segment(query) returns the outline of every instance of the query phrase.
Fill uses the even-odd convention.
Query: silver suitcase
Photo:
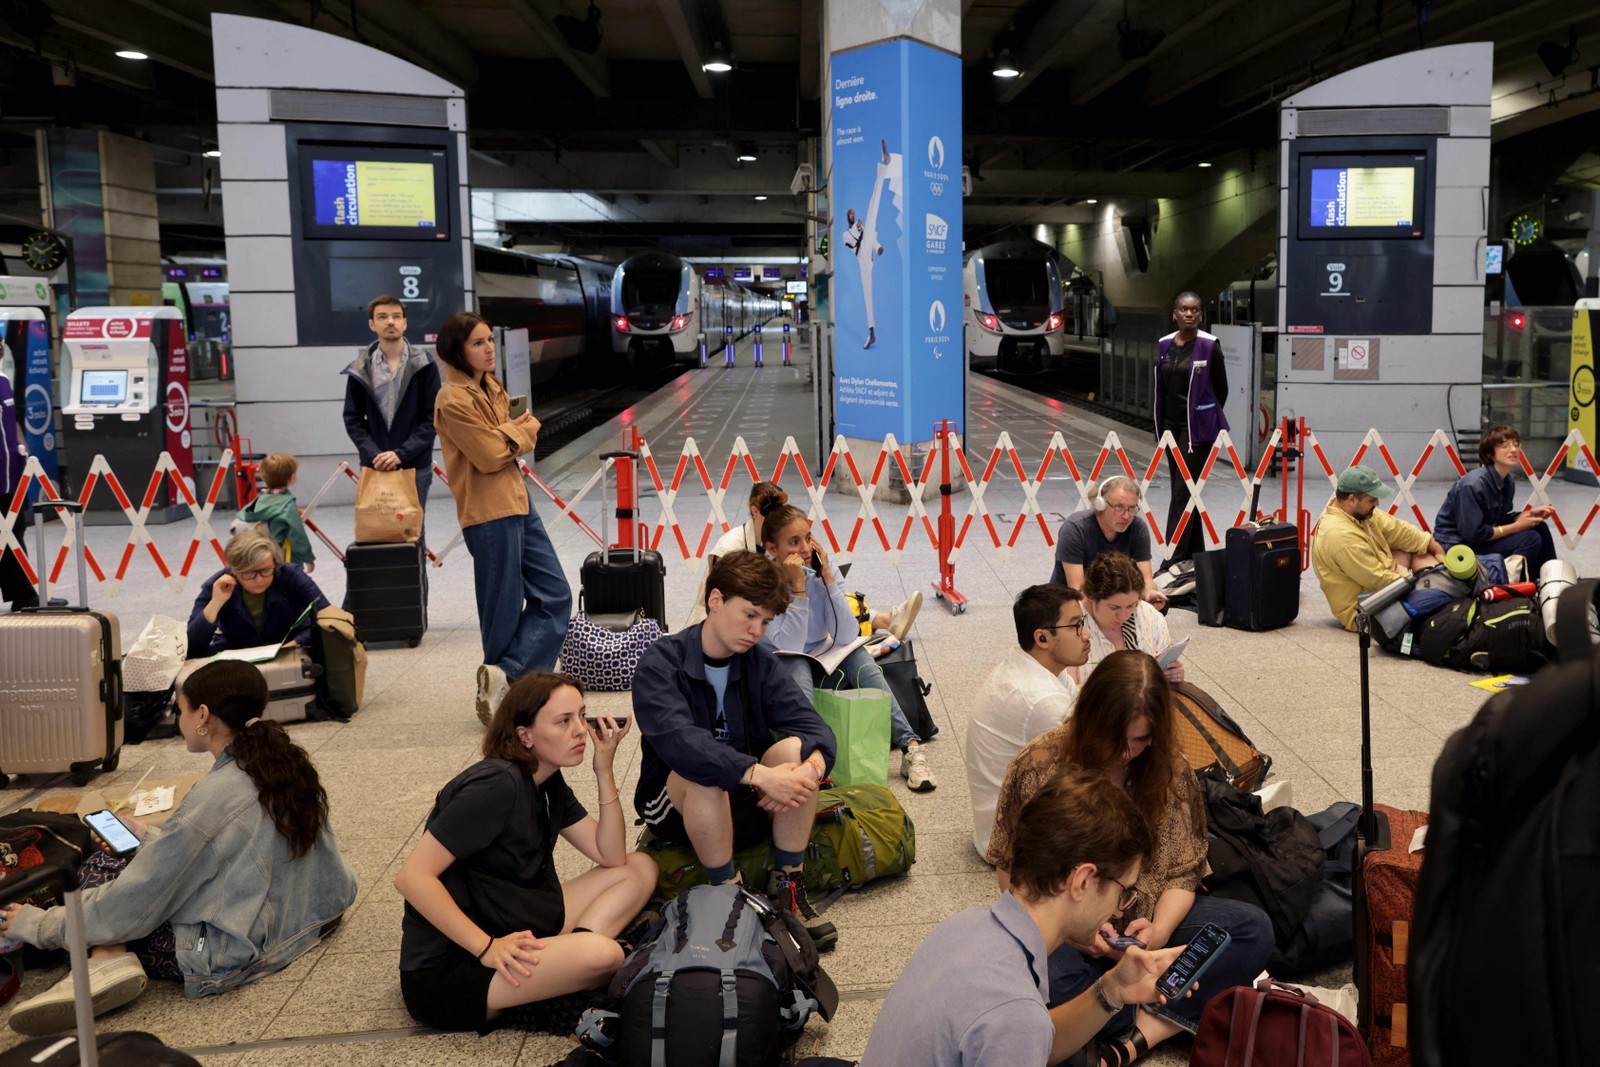
[[[267,681],[270,699],[261,716],[270,721],[284,723],[326,718],[317,708],[316,679],[322,674],[322,667],[314,662],[308,650],[297,645],[281,650],[274,660],[255,664]],[[188,660],[180,670],[174,685],[180,690],[185,680],[198,668],[213,661],[213,656]]]
[[[74,785],[86,785],[97,765],[110,772],[117,767],[123,742],[120,626],[114,613],[91,611],[87,605],[87,579],[80,503],[40,499],[38,507],[56,507],[75,527],[79,598],[78,607],[49,607],[44,522],[40,520],[36,566],[40,582],[40,607],[0,615],[0,765],[0,789],[9,784],[10,775],[70,772]]]

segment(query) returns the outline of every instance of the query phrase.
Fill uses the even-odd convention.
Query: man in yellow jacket
[[[1372,469],[1358,465],[1345,470],[1337,479],[1335,497],[1322,513],[1313,542],[1312,563],[1330,608],[1344,628],[1354,633],[1357,596],[1380,589],[1405,574],[1442,562],[1444,549],[1429,533],[1378,508],[1381,501],[1393,495],[1394,490]]]

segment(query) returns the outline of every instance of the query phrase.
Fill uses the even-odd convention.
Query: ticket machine
[[[80,309],[66,316],[62,339],[63,436],[78,486],[82,485],[94,455],[104,455],[133,506],[139,507],[162,452],[168,452],[192,493],[194,474],[190,419],[187,343],[182,316],[174,307],[97,307]],[[155,524],[171,521],[189,513],[168,478],[162,478],[147,520]],[[122,510],[113,493],[96,490],[89,500],[86,521],[93,523],[97,512],[107,521],[121,521],[105,514]]]
[[[47,310],[53,298],[48,282],[40,277],[0,277],[0,370],[10,381],[17,406],[18,418],[29,453],[38,459],[46,474],[54,481],[59,479],[53,407],[54,403]],[[38,487],[30,489],[30,501],[37,498]]]

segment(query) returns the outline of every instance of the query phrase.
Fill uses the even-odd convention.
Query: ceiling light
[[[758,161],[758,157],[754,144],[746,142],[740,145],[736,159],[739,163],[752,163]]]
[[[702,69],[707,72],[718,73],[725,73],[732,70],[731,55],[724,47],[720,41],[714,43],[711,52],[702,65]]]
[[[769,198],[763,194],[757,194],[752,198],[756,201],[765,201]]]
[[[1208,168],[1212,167],[1212,162],[1201,162],[1196,165],[1201,168]]]
[[[1098,200],[1094,198],[1090,198],[1083,201],[1087,204],[1093,205],[1098,203]]]
[[[123,49],[115,52],[116,57],[131,60],[146,60],[149,58],[146,53],[130,49]]]
[[[1007,79],[1019,77],[1022,73],[1013,57],[1009,48],[1002,48],[995,57],[992,69],[993,76]]]
[[[220,158],[221,154],[220,149],[212,149],[204,152],[203,155],[206,158]]]

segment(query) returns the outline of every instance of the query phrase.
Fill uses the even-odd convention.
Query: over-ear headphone
[[[1093,510],[1096,512],[1103,512],[1108,506],[1105,496],[1106,488],[1109,483],[1121,476],[1114,475],[1102,481],[1096,486],[1095,495],[1092,501]]]

